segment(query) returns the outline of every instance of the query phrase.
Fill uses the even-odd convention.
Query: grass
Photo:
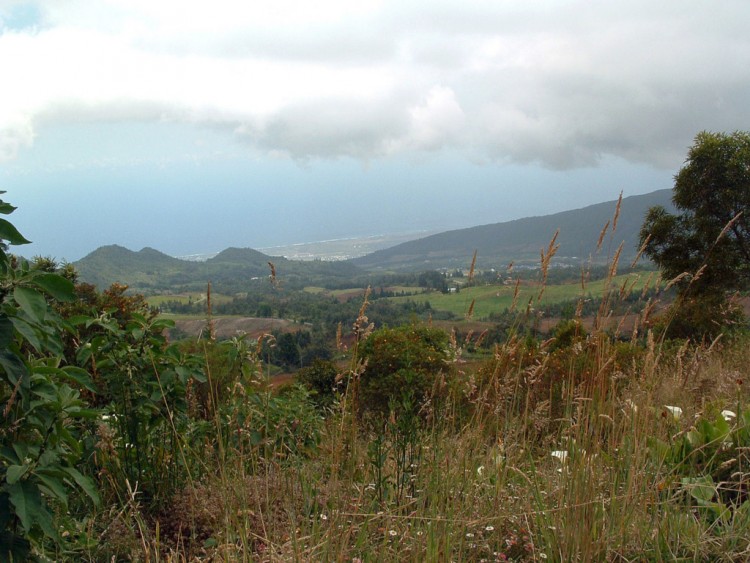
[[[446,294],[435,292],[419,295],[416,299],[429,302],[433,309],[452,313],[461,317],[468,311],[470,304],[474,302],[473,317],[477,319],[487,318],[491,313],[499,313],[512,307],[514,301],[515,285],[484,285],[461,288],[459,292]],[[574,283],[544,286],[544,291],[540,304],[546,305],[590,297],[597,300],[601,299],[606,288],[619,288],[625,286],[632,291],[641,291],[648,280],[650,273],[621,274],[609,280],[604,279],[586,283],[582,288],[581,283]],[[517,309],[524,309],[531,298],[536,300],[542,286],[540,283],[520,283],[516,302]],[[416,298],[399,296],[388,298],[396,302]]]
[[[147,303],[151,306],[158,307],[170,301],[175,301],[181,304],[194,303],[205,303],[207,294],[199,292],[191,292],[189,293],[154,295],[145,297]],[[211,297],[213,304],[227,303],[232,301],[232,296],[217,294],[212,292]]]
[[[357,409],[359,383],[366,370],[355,353],[370,331],[366,296],[355,325],[350,365],[339,373],[340,386],[331,407],[319,413],[294,388],[268,393],[268,377],[259,368],[241,380],[212,367],[206,352],[210,390],[234,397],[233,411],[214,410],[214,416],[200,423],[204,438],[183,443],[183,454],[202,468],[158,516],[144,517],[135,494],[125,506],[104,511],[97,518],[123,545],[109,557],[172,561],[613,561],[740,561],[750,559],[750,502],[747,491],[750,468],[750,417],[740,417],[750,397],[748,336],[699,344],[666,341],[653,331],[633,331],[629,342],[617,341],[600,328],[585,337],[573,331],[568,341],[542,342],[511,336],[485,362],[463,361],[464,342],[451,342],[449,363],[433,377],[432,394],[415,415],[393,409],[384,419],[366,417]],[[514,287],[466,287],[457,295],[426,294],[433,307],[463,315],[472,307],[476,318],[511,307]],[[616,276],[586,285],[585,291],[603,300],[602,315],[615,305],[625,284],[642,289],[645,278]],[[580,284],[559,287],[519,286],[519,320],[530,298],[551,302],[580,297]],[[728,408],[741,414],[716,435],[709,421]],[[251,345],[236,356],[257,363]],[[555,254],[553,238],[544,263]],[[94,549],[88,557],[93,561],[103,553]],[[695,438],[698,427],[708,439]]]

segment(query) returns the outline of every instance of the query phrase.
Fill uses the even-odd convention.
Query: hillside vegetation
[[[559,230],[557,264],[579,267],[587,262],[592,254],[595,263],[606,262],[622,242],[621,261],[633,260],[638,248],[638,234],[646,212],[650,206],[663,205],[671,209],[671,190],[662,190],[649,194],[624,198],[621,204],[616,237],[607,241],[605,252],[595,252],[596,242],[606,222],[611,220],[616,201],[542,217],[535,217],[447,232],[400,244],[354,260],[334,262],[288,260],[281,257],[271,257],[250,248],[230,248],[203,262],[180,260],[149,248],[136,252],[114,245],[99,248],[74,264],[82,280],[102,288],[114,283],[123,283],[138,291],[149,293],[167,291],[177,292],[202,289],[208,281],[221,286],[224,293],[232,293],[246,290],[252,278],[265,278],[271,274],[268,262],[272,262],[289,287],[300,289],[304,279],[308,285],[322,285],[329,288],[365,286],[372,282],[370,272],[406,271],[411,272],[466,267],[476,250],[484,268],[503,270],[511,262],[536,266],[540,248],[546,247],[551,236]]]
[[[138,270],[141,285],[157,291],[170,275],[177,285],[154,299],[161,312],[121,283],[101,288],[80,281],[75,268],[41,257],[29,263],[0,249],[0,560],[111,561],[741,561],[750,558],[750,339],[747,322],[736,306],[744,286],[713,290],[702,282],[706,263],[664,282],[632,265],[619,248],[625,201],[612,207],[590,243],[607,262],[577,261],[575,267],[553,268],[563,244],[546,234],[536,269],[500,270],[473,259],[452,271],[379,274],[377,287],[356,290],[360,269],[352,264],[313,263],[309,269],[247,249],[230,249],[204,263],[185,267],[148,248],[136,254],[113,246],[101,250],[106,277]],[[247,334],[227,317],[241,311],[254,311],[269,328]],[[674,337],[673,326],[685,329],[704,300],[718,304],[688,338]],[[199,338],[180,335],[166,312],[192,312]],[[741,223],[733,219],[706,234],[711,251]],[[15,246],[28,242],[8,221],[1,221],[0,238]],[[609,321],[627,312],[632,322],[623,332]],[[209,306],[208,274],[222,287]],[[556,321],[542,331],[539,323],[556,307]],[[671,225],[681,222],[660,211],[650,215]],[[696,236],[670,242],[690,246]],[[0,214],[15,210],[0,200]],[[220,334],[220,320],[232,328]]]

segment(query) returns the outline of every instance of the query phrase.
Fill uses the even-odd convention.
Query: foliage
[[[681,294],[685,294],[688,288],[693,295],[711,295],[721,298],[727,291],[747,289],[750,285],[750,217],[747,212],[750,207],[750,132],[737,132],[730,134],[702,132],[696,136],[693,146],[689,150],[686,163],[675,177],[673,201],[680,214],[669,214],[662,206],[649,209],[640,233],[641,243],[645,245],[645,254],[661,267],[668,279],[683,276],[680,282]],[[705,300],[704,305],[721,305],[721,299]]]
[[[322,408],[329,407],[333,404],[336,394],[338,384],[337,377],[339,373],[339,369],[335,363],[328,360],[320,359],[315,359],[310,366],[301,369],[297,374],[297,380],[306,387],[311,393],[311,397],[314,402]]]
[[[29,557],[32,544],[38,547],[47,539],[61,550],[63,541],[55,514],[58,509],[67,509],[72,497],[82,491],[96,504],[100,498],[91,479],[83,475],[77,467],[83,452],[80,441],[82,420],[96,418],[97,412],[87,408],[76,387],[94,389],[86,371],[61,363],[63,321],[48,304],[50,300],[68,301],[73,299],[73,285],[68,279],[41,269],[31,269],[25,261],[18,263],[0,249],[0,411],[2,425],[0,429],[0,560],[23,560]],[[28,243],[7,220],[0,219],[0,238],[11,244]],[[15,209],[0,199],[0,213],[9,214]]]
[[[180,451],[183,446],[182,438],[189,425],[186,393],[189,381],[205,381],[199,357],[183,354],[177,345],[167,345],[165,331],[173,325],[172,321],[145,316],[137,311],[120,309],[115,313],[122,316],[119,320],[105,313],[94,319],[78,320],[85,328],[98,327],[103,331],[91,335],[79,348],[77,361],[91,370],[99,388],[100,398],[110,415],[109,426],[114,430],[116,438],[107,445],[116,457],[110,457],[102,453],[101,464],[106,470],[115,493],[124,497],[128,487],[137,484],[144,500],[149,504],[155,504],[172,495],[186,480],[192,467],[186,465]]]
[[[363,411],[370,411],[381,415],[386,414],[391,410],[420,410],[431,395],[434,387],[444,375],[450,374],[451,368],[448,347],[448,335],[441,330],[415,324],[393,328],[385,328],[375,331],[364,343],[361,349],[361,358],[366,364],[360,380],[360,406]]]
[[[737,412],[728,410],[701,417],[692,428],[667,442],[656,438],[651,438],[650,447],[654,460],[666,474],[670,491],[680,490],[685,493],[685,500],[690,504],[695,503],[701,515],[708,519],[719,534],[735,514],[742,516],[746,523],[750,525],[750,501],[744,475],[737,470],[750,463],[750,410],[739,408]]]

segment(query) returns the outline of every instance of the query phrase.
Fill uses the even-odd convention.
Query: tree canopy
[[[659,206],[649,209],[640,233],[641,244],[645,244],[645,253],[671,278],[688,273],[681,285],[683,292],[688,286],[694,294],[708,294],[719,295],[731,290],[750,288],[750,159],[750,132],[716,133],[703,131],[697,135],[684,165],[675,177],[673,203],[680,213],[675,216]]]

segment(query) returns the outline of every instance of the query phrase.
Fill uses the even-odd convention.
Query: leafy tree
[[[683,287],[690,283],[694,292],[711,293],[750,287],[750,161],[750,132],[738,132],[730,134],[702,132],[697,135],[694,144],[689,150],[686,163],[675,177],[673,202],[681,214],[673,215],[660,206],[650,208],[640,232],[641,243],[646,242],[645,254],[661,267],[667,277],[673,278],[685,272],[695,274],[705,263],[706,267],[698,279],[686,278]]]
[[[684,275],[678,285],[680,295],[670,331],[673,336],[706,336],[714,334],[731,319],[721,320],[721,314],[728,311],[726,295],[730,291],[745,290],[750,287],[750,147],[750,132],[735,132],[731,134],[700,132],[689,150],[686,162],[675,177],[673,201],[680,214],[669,214],[663,207],[653,207],[648,212],[640,232],[641,243],[645,245],[645,254],[657,264],[669,279]]]
[[[438,378],[450,370],[448,336],[444,331],[422,325],[408,325],[395,328],[385,328],[375,331],[365,342],[360,351],[366,366],[361,376],[360,405],[363,410],[386,415],[390,409],[419,411],[429,397]]]

